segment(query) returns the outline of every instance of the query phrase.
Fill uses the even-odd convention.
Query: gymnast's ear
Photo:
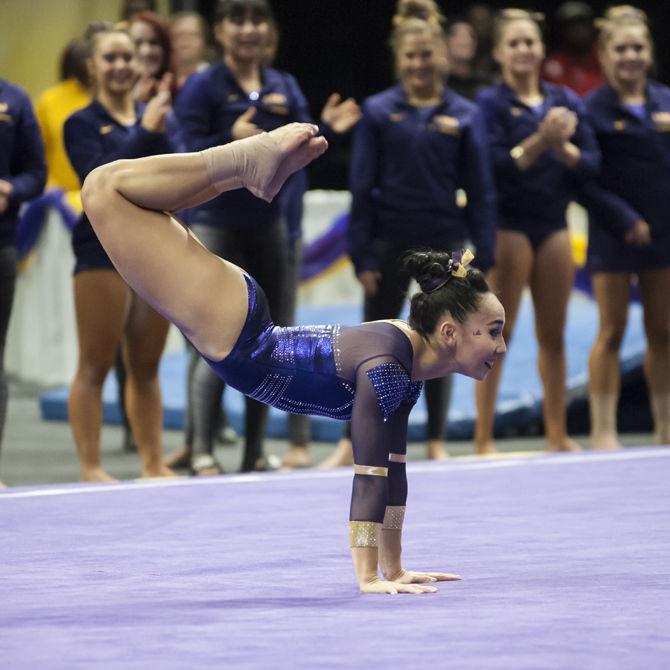
[[[451,315],[448,312],[440,318],[436,331],[441,342],[448,345],[454,345],[457,340],[457,334],[458,330],[456,326],[456,323]]]

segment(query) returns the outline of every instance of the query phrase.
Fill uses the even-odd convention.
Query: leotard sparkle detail
[[[350,420],[357,388],[356,377],[360,366],[366,363],[366,374],[374,390],[382,416],[386,419],[402,406],[413,406],[421,390],[421,382],[411,381],[412,347],[406,335],[391,323],[377,322],[348,327],[335,325],[315,326],[279,327],[272,324],[264,294],[254,279],[245,274],[249,300],[249,312],[241,333],[231,353],[221,362],[205,359],[227,383],[250,397],[287,412],[320,415],[342,420]]]

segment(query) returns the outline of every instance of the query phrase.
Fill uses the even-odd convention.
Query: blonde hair
[[[445,36],[444,26],[447,21],[434,0],[398,0],[396,11],[392,21],[393,28],[389,43],[394,52],[397,52],[402,39],[409,34],[413,34],[429,32],[435,39],[444,40]]]
[[[654,45],[649,27],[647,14],[642,10],[631,5],[618,5],[608,9],[603,17],[597,18],[594,22],[595,27],[599,30],[599,36],[598,40],[602,49],[612,38],[614,34],[618,29],[626,27],[643,27],[650,45]]]
[[[506,8],[499,11],[495,17],[493,27],[493,47],[499,46],[505,28],[514,21],[523,20],[529,21],[535,25],[541,38],[542,38],[542,27],[545,17],[544,13],[515,8]]]

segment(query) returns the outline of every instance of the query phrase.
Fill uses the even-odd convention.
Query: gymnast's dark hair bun
[[[482,273],[479,270],[460,264],[461,252],[451,253],[442,251],[421,250],[408,252],[403,261],[403,266],[406,273],[417,281],[422,290],[411,298],[409,324],[425,338],[434,332],[439,319],[447,312],[460,323],[464,322],[469,313],[477,311],[483,295],[490,290]]]
[[[409,275],[416,280],[420,287],[422,292],[429,293],[436,289],[442,284],[451,278],[451,272],[454,268],[451,254],[447,252],[433,251],[415,251],[409,253],[405,259],[405,268]]]

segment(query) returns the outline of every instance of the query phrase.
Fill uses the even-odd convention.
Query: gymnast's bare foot
[[[318,465],[318,468],[323,469],[328,469],[346,466],[353,465],[353,453],[351,440],[347,438],[341,438],[332,454],[324,461]]]
[[[622,446],[618,439],[616,433],[607,433],[591,437],[591,450],[605,451],[621,449]]]
[[[229,145],[235,156],[236,163],[239,167],[242,184],[256,196],[269,202],[274,198],[290,175],[301,169],[326,151],[328,144],[324,137],[316,137],[319,128],[313,124],[291,123],[267,133],[262,133]]]
[[[577,452],[582,450],[580,445],[569,437],[566,436],[559,439],[547,439],[545,449],[545,451],[552,452]]]
[[[305,468],[311,466],[311,461],[308,449],[306,446],[291,445],[284,455],[282,461],[282,467],[290,469],[297,468]]]
[[[487,456],[492,455],[498,454],[498,451],[495,446],[493,440],[488,440],[484,442],[474,442],[474,451],[475,455]]]
[[[176,473],[168,467],[163,464],[164,463],[160,463],[156,465],[147,466],[143,466],[142,469],[141,478],[154,478],[177,477]]]
[[[80,481],[85,482],[117,482],[117,480],[106,473],[101,466],[86,467],[82,466],[80,472]]]
[[[426,444],[426,458],[429,460],[433,460],[440,461],[449,459],[449,455],[447,451],[445,442],[441,440],[429,440]]]

